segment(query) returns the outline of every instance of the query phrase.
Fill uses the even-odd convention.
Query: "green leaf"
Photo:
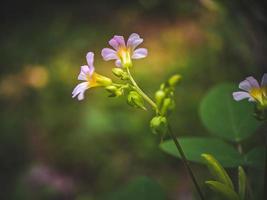
[[[159,184],[158,184],[154,181],[146,177],[138,177],[127,185],[110,195],[111,196],[106,199],[111,200],[146,200],[150,199],[157,200],[165,200],[167,199],[165,194]]]
[[[227,167],[236,167],[242,164],[243,164],[243,159],[241,155],[230,145],[226,143],[219,139],[210,138],[204,137],[185,137],[183,138],[179,138],[178,140],[180,143],[183,149],[188,160],[193,161],[199,163],[204,163],[202,157],[201,159],[201,154],[205,153],[213,155],[220,162],[222,166]],[[176,157],[180,157],[180,154],[179,154],[173,141],[172,140],[168,140],[166,141],[165,141],[160,144],[160,148],[165,152]]]
[[[245,164],[249,166],[254,167],[261,169],[263,169],[265,164],[265,157],[266,151],[265,147],[257,147],[255,148],[250,151],[244,156],[244,160]]]
[[[205,183],[207,184],[210,189],[218,193],[224,197],[225,198],[229,200],[240,200],[240,199],[237,193],[232,189],[228,186],[222,183],[215,181],[206,181]]]
[[[210,132],[211,133],[231,141],[237,142],[242,140],[248,137],[255,132],[261,123],[253,117],[253,104],[245,100],[238,102],[233,100],[232,93],[239,90],[236,84],[225,83],[214,87],[208,93],[203,99],[200,105],[200,115],[203,123]]]
[[[242,200],[246,199],[245,198],[246,188],[246,179],[247,181],[246,175],[243,168],[240,165],[238,168],[238,179],[239,195],[241,199]]]
[[[202,158],[204,159],[207,166],[209,170],[214,177],[217,181],[222,183],[233,189],[234,189],[233,183],[228,174],[218,161],[211,155],[209,154],[201,154]]]

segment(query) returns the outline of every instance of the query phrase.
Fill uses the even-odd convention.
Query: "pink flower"
[[[248,101],[252,102],[256,102],[263,106],[267,105],[267,73],[265,73],[262,78],[261,84],[260,86],[258,82],[255,78],[251,76],[246,78],[244,81],[240,82],[239,87],[241,89],[245,91],[241,91],[235,92],[233,94],[233,98],[237,101],[239,101],[248,98]]]
[[[128,67],[132,66],[132,60],[130,59],[139,59],[144,58],[147,56],[148,52],[146,48],[135,48],[143,42],[143,40],[138,34],[134,33],[132,33],[129,37],[126,44],[123,36],[119,36],[115,35],[109,42],[110,46],[111,46],[115,49],[108,48],[104,48],[101,53],[104,60],[106,61],[111,60],[115,60],[115,65],[118,67]]]
[[[85,81],[77,85],[74,89],[72,93],[72,98],[75,98],[78,94],[78,100],[83,100],[84,98],[84,92],[88,89],[93,87],[106,86],[112,84],[112,83],[111,79],[96,73],[95,70],[93,63],[94,61],[94,53],[92,52],[88,52],[86,56],[87,62],[88,65],[85,65],[81,66],[81,70],[79,76],[78,75],[78,80],[80,80]]]

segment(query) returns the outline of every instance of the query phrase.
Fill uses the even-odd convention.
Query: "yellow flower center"
[[[120,59],[123,67],[131,67],[132,65],[131,54],[131,50],[128,48],[124,47],[120,47],[118,51],[118,56]]]
[[[256,101],[262,106],[265,106],[263,107],[267,106],[267,88],[266,86],[264,87],[256,88],[252,88],[249,92],[250,94],[254,99]]]
[[[88,74],[87,79],[89,86],[89,88],[101,86],[107,86],[111,84],[112,84],[112,80],[106,77],[101,75],[94,72],[90,77]]]

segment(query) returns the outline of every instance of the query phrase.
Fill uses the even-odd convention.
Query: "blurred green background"
[[[265,2],[239,1],[227,1],[221,2],[209,0],[146,0],[130,1],[116,0],[78,1],[37,1],[29,0],[23,1],[15,0],[2,3],[0,10],[1,23],[0,42],[0,107],[0,182],[1,190],[0,199],[71,199],[84,200],[105,199],[127,183],[139,177],[147,177],[157,182],[166,193],[169,199],[194,199],[193,188],[181,162],[163,152],[158,148],[160,138],[152,134],[148,126],[153,113],[134,109],[127,106],[124,98],[108,98],[108,93],[102,89],[93,89],[87,92],[85,100],[81,102],[71,98],[71,93],[76,84],[80,66],[86,63],[85,56],[88,51],[94,51],[97,71],[115,79],[111,72],[114,62],[104,62],[100,56],[101,49],[107,46],[107,42],[114,34],[123,35],[127,38],[132,32],[139,33],[144,40],[142,47],[148,48],[149,56],[145,59],[134,61],[133,75],[146,92],[152,95],[162,82],[175,72],[183,75],[183,81],[176,93],[177,107],[172,117],[172,123],[176,136],[194,135],[199,136],[208,134],[201,122],[198,112],[200,100],[210,88],[219,83],[227,81],[238,84],[245,76],[253,75],[259,79],[267,67],[266,49],[267,45],[266,34],[267,28],[265,6]],[[197,176],[204,177],[203,167],[194,165]]]

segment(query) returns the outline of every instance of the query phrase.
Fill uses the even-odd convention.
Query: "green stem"
[[[182,160],[192,180],[199,195],[201,200],[205,200],[203,195],[197,182],[192,170],[189,165],[182,148],[177,139],[172,132],[171,128],[172,127],[168,126],[168,131],[176,146],[182,158]],[[132,76],[128,67],[126,67],[127,72],[130,80],[133,85],[135,90],[149,103],[156,112],[158,114],[159,112],[158,107],[154,102],[154,101],[149,98],[140,88],[137,84]]]
[[[179,151],[179,153],[182,159],[182,161],[190,176],[199,195],[201,200],[204,200],[205,199],[203,194],[197,181],[191,168],[185,155],[181,145],[180,144],[178,140],[173,133],[171,128],[172,127],[168,126],[168,130],[169,134],[174,142],[178,151]]]
[[[156,112],[157,114],[158,112],[158,108],[156,104],[155,104],[153,100],[148,97],[137,84],[133,78],[128,67],[126,67],[127,72],[129,76],[129,78],[134,87],[134,88],[136,91],[138,93],[149,103]]]

